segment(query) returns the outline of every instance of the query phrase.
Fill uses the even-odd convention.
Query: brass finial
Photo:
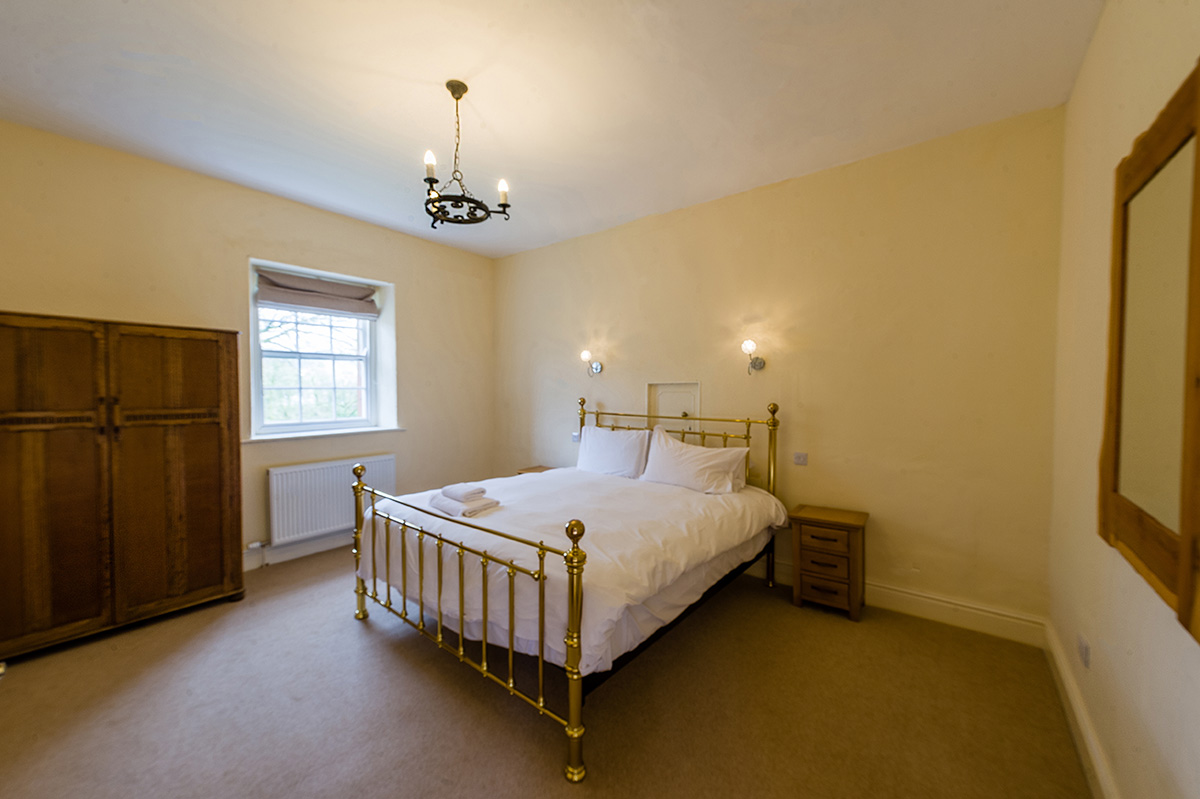
[[[586,403],[586,399],[582,397],[578,400],[579,407],[580,405],[581,410],[583,409]]]
[[[585,526],[581,521],[576,519],[568,522],[565,526],[566,533],[574,546],[577,546],[579,541],[583,536],[585,532]]]
[[[366,467],[360,463],[354,465],[353,472],[357,479],[361,481],[365,473]]]
[[[774,417],[780,407],[775,403],[773,402],[768,405],[768,410],[772,417]]]

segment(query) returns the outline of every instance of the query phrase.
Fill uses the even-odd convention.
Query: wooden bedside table
[[[865,568],[864,541],[865,525],[869,516],[866,512],[800,505],[790,512],[793,547],[793,603],[800,607],[805,600],[847,610],[851,620],[858,621],[861,614]]]
[[[522,468],[517,470],[517,474],[536,473],[547,471],[553,468],[548,466],[538,465]]]

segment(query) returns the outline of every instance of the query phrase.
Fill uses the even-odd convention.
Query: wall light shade
[[[741,349],[749,358],[747,373],[752,375],[754,371],[762,370],[765,366],[765,360],[760,357],[756,357],[754,354],[757,348],[756,342],[751,339],[745,339],[741,345]]]
[[[588,373],[589,377],[600,373],[603,369],[602,363],[592,360],[592,353],[588,350],[583,350],[580,354],[580,358],[587,366]]]

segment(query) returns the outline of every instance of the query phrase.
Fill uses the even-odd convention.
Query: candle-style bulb
[[[426,174],[427,178],[435,178],[436,159],[431,150],[427,150],[424,157],[424,161],[426,169]]]
[[[508,195],[509,187],[506,180],[500,179],[498,184],[498,188],[501,205],[508,204]]]

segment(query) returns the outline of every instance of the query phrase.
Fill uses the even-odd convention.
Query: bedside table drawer
[[[844,583],[836,582],[802,574],[801,581],[801,595],[802,599],[849,610],[848,586]]]
[[[849,573],[849,561],[847,557],[840,556],[807,550],[801,550],[801,569],[805,572],[842,580],[848,579]]]
[[[800,542],[802,547],[817,549],[833,552],[848,553],[848,531],[839,529],[802,525],[800,527]]]

